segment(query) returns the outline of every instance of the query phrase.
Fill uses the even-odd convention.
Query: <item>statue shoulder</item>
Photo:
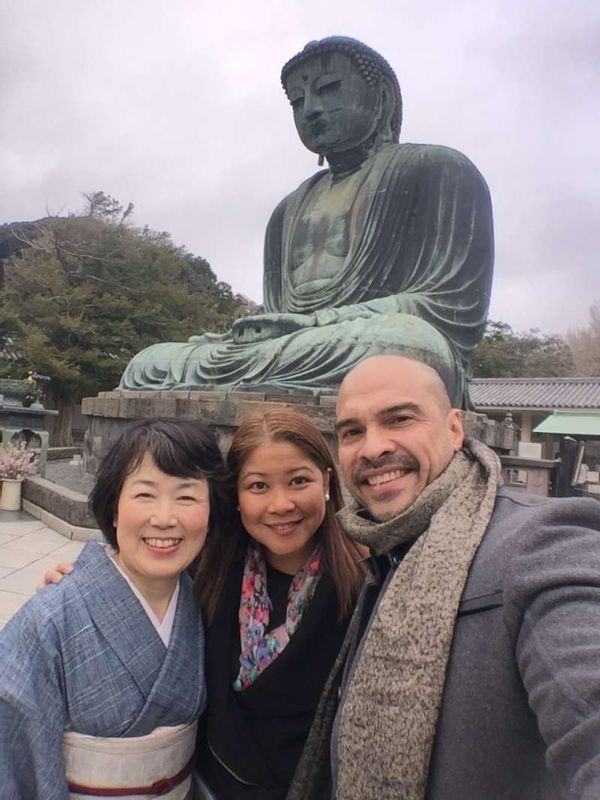
[[[267,236],[270,229],[281,227],[282,220],[289,200],[290,195],[289,195],[279,202],[271,214],[267,226]]]
[[[412,164],[415,168],[437,170],[451,168],[456,171],[468,173],[482,177],[477,167],[465,154],[453,148],[441,145],[414,143],[401,143],[393,145],[394,150],[393,159],[398,167],[408,167]]]

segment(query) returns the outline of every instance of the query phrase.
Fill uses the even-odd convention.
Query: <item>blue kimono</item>
[[[71,577],[33,597],[0,632],[0,793],[2,800],[68,800],[69,794],[63,757],[63,735],[66,730],[101,737],[140,737],[160,726],[173,726],[193,721],[207,705],[204,677],[204,638],[201,616],[193,594],[192,581],[186,573],[181,576],[180,590],[170,642],[166,648],[135,595],[99,543],[89,542],[82,552]]]

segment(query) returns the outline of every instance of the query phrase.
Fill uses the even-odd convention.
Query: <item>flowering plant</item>
[[[0,447],[0,479],[7,479],[20,480],[37,472],[37,458],[35,453],[31,450],[27,449],[25,442],[19,442],[18,444],[5,446]]]

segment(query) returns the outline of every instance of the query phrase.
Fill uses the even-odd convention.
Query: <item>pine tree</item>
[[[247,301],[233,294],[229,286],[218,281],[208,262],[174,245],[168,234],[130,227],[127,222],[132,210],[131,203],[125,211],[117,201],[100,192],[85,196],[88,204],[82,216],[48,218],[38,223],[34,231],[24,235],[16,231],[23,243],[23,250],[4,263],[4,279],[0,294],[0,336],[10,337],[21,361],[19,366],[24,376],[29,368],[51,377],[50,389],[63,415],[63,431],[70,427],[69,408],[84,396],[115,388],[129,359],[147,345],[165,341],[184,341],[191,335],[211,331],[220,332],[229,328],[233,320],[245,312]],[[68,441],[68,434],[62,435],[62,442]]]
[[[526,377],[565,377],[573,375],[575,367],[570,349],[560,337],[550,334],[542,334],[534,329],[516,334],[508,324],[489,320],[487,326],[485,336],[482,342],[474,352],[473,359],[473,374],[475,378]]]

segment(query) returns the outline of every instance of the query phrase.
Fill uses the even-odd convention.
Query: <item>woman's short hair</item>
[[[149,419],[135,424],[124,431],[106,454],[99,467],[89,499],[91,510],[105,538],[113,547],[118,548],[114,523],[119,499],[125,478],[137,468],[146,454],[150,455],[158,468],[168,475],[185,478],[190,477],[207,479],[209,488],[210,512],[208,537],[215,530],[222,530],[231,509],[232,496],[224,462],[214,433],[202,422],[195,420]]]

